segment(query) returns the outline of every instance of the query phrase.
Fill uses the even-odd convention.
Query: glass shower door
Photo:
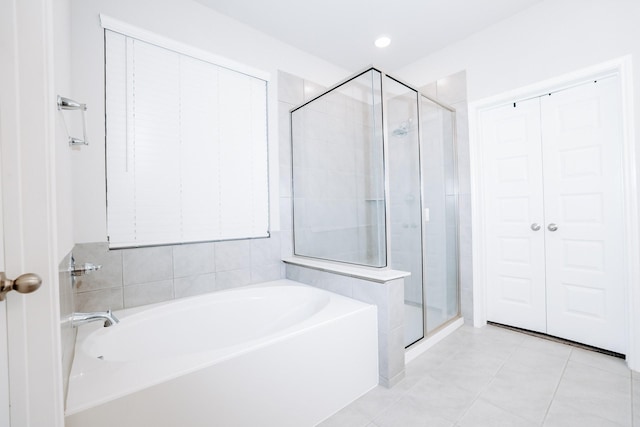
[[[405,278],[404,325],[404,342],[406,347],[425,337],[422,276],[422,242],[419,129],[418,106],[418,92],[385,75],[383,83],[387,99],[384,112],[387,125],[389,200],[390,256],[392,269],[410,272],[410,276]]]
[[[454,113],[421,95],[422,163],[424,222],[424,252],[423,256],[424,270],[424,283],[426,307],[426,332],[429,334],[457,316],[459,312],[458,261],[458,222],[457,179],[455,158]]]

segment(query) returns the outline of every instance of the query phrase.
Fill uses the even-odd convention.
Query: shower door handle
[[[537,223],[532,223],[530,227],[531,229],[531,230],[535,231],[539,231],[541,228],[541,226]]]

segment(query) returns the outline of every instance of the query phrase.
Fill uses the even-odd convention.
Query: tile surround
[[[74,311],[75,300],[74,299],[74,288],[72,278],[69,271],[71,258],[71,253],[68,253],[62,260],[59,265],[59,289],[61,340],[62,358],[61,362],[63,371],[63,391],[65,398],[68,390],[68,382],[73,360],[73,356],[75,351],[76,329],[72,327],[69,318]]]
[[[276,280],[284,277],[281,260],[280,232],[272,232],[271,238],[201,243],[144,248],[109,250],[106,242],[76,244],[74,254],[77,264],[87,262],[102,265],[100,270],[77,278],[75,297],[76,311],[93,311],[128,308],[143,305],[271,280]]]
[[[122,269],[123,273],[122,278],[125,286],[142,284],[172,279],[173,277],[173,248],[169,246],[130,249],[122,251],[123,262]]]
[[[316,269],[287,263],[286,268],[286,278],[327,290],[371,304],[377,305],[378,311],[378,346],[379,380],[381,384],[387,387],[392,387],[404,377],[404,279],[396,279],[385,282],[377,282]]]

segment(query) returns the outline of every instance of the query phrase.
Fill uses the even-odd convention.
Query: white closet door
[[[481,117],[482,131],[483,168],[485,177],[485,210],[487,274],[487,300],[488,320],[540,332],[546,332],[545,293],[543,194],[541,168],[539,99],[537,98],[483,112]],[[536,224],[541,227],[536,232]]]
[[[621,120],[620,97],[617,78],[612,77],[541,97],[541,112],[544,172],[547,300],[548,334],[615,351],[625,353],[623,230],[622,217],[623,189],[621,173]],[[549,231],[550,223],[557,224],[557,231]]]

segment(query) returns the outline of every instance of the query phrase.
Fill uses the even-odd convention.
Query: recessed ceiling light
[[[384,48],[390,45],[391,41],[391,40],[389,37],[385,36],[381,36],[376,39],[374,43],[376,47],[380,48]]]

